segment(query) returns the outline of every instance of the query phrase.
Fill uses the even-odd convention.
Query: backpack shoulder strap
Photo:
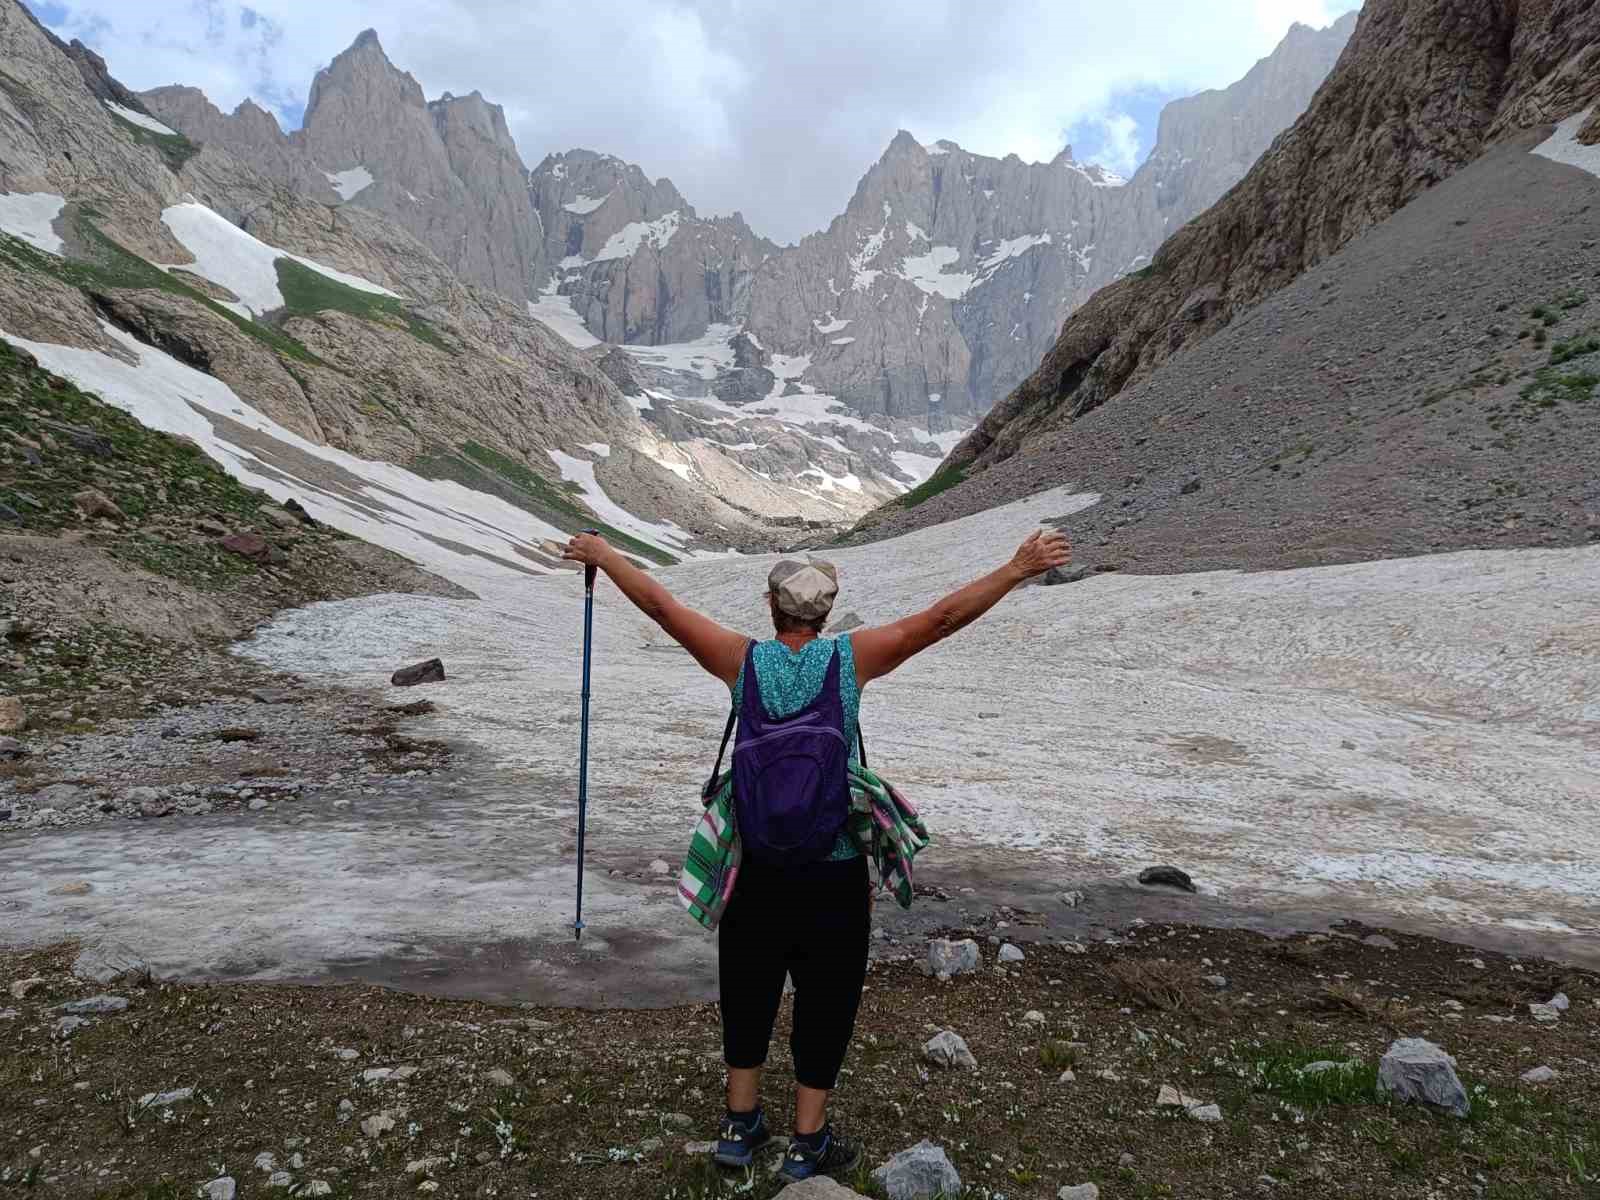
[[[729,742],[733,735],[739,714],[739,704],[733,704],[727,721],[714,768],[702,791],[702,800],[708,804],[716,792],[721,772],[721,767]],[[745,700],[748,702],[752,686],[758,686],[755,682],[754,650],[756,643],[752,639],[748,645],[741,675],[744,681]]]

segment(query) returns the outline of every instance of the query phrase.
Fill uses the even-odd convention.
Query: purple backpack
[[[769,716],[762,701],[752,642],[745,659],[742,705],[730,715],[715,768],[704,793],[709,799],[721,784],[720,768],[730,735],[738,724],[732,763],[734,814],[745,853],[757,860],[778,865],[801,865],[827,858],[846,822],[850,805],[848,770],[849,746],[844,727],[844,709],[839,687],[840,661],[836,647],[817,696],[797,712],[781,719]]]

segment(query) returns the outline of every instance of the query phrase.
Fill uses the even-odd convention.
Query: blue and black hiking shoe
[[[817,1175],[836,1176],[850,1172],[858,1165],[862,1156],[861,1148],[852,1140],[836,1133],[830,1122],[815,1134],[802,1137],[797,1135],[791,1139],[780,1172],[781,1179],[792,1182],[803,1181]]]
[[[772,1134],[762,1109],[758,1108],[752,1116],[726,1115],[722,1124],[718,1141],[712,1157],[717,1164],[729,1167],[747,1167],[752,1164],[755,1153],[772,1140]]]

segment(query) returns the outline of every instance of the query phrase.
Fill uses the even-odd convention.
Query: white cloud
[[[1355,0],[1155,0],[1116,6],[1093,0],[1020,0],[994,7],[957,0],[819,0],[612,0],[584,5],[527,0],[50,0],[68,12],[55,28],[98,49],[122,82],[139,89],[177,82],[199,86],[226,108],[251,95],[283,113],[297,114],[314,72],[369,26],[376,27],[392,60],[418,77],[428,95],[477,89],[503,106],[530,167],[548,152],[581,146],[613,153],[673,180],[702,213],[742,210],[758,230],[787,241],[824,224],[846,202],[858,178],[901,126],[927,142],[947,136],[976,151],[1047,161],[1061,148],[1063,128],[1098,121],[1117,170],[1127,170],[1135,133],[1111,101],[1114,94],[1140,88],[1180,93],[1229,84],[1272,49],[1294,20],[1324,26]]]

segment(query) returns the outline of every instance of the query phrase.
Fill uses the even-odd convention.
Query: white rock
[[[253,1167],[260,1172],[270,1174],[277,1169],[277,1161],[274,1154],[270,1151],[262,1151],[254,1158]]]
[[[383,1112],[368,1117],[360,1123],[361,1132],[370,1139],[377,1139],[383,1134],[393,1131],[396,1123],[393,1117],[388,1112]]]
[[[13,1020],[18,1018],[20,1014],[17,1009],[11,1008],[0,1009],[0,1020]]]
[[[971,939],[956,941],[935,938],[928,945],[928,970],[936,976],[950,976],[977,971],[981,965],[981,955],[977,942]]]
[[[1559,1078],[1559,1073],[1547,1065],[1542,1065],[1524,1072],[1520,1077],[1521,1082],[1528,1084],[1543,1084],[1553,1082]]]
[[[130,1003],[125,997],[107,995],[98,995],[64,1003],[56,1007],[59,1011],[76,1015],[103,1014],[124,1011]]]
[[[1456,1060],[1436,1045],[1423,1039],[1407,1038],[1394,1041],[1380,1061],[1378,1087],[1403,1102],[1419,1102],[1445,1109],[1460,1117],[1470,1114],[1470,1100],[1455,1071]]]
[[[71,1037],[75,1032],[92,1024],[87,1018],[75,1016],[65,1016],[58,1019],[53,1028],[51,1036],[57,1040],[64,1040]]]
[[[1096,1078],[1108,1082],[1121,1082],[1123,1077],[1110,1068],[1106,1068],[1097,1073]]]
[[[342,1061],[352,1061],[359,1058],[359,1052],[352,1048],[337,1048],[334,1052],[335,1056]]]
[[[1224,1118],[1219,1105],[1212,1103],[1194,1107],[1187,1109],[1187,1116],[1191,1119],[1202,1122],[1209,1123],[1221,1122]]]
[[[208,1200],[235,1200],[236,1190],[236,1182],[232,1177],[223,1176],[206,1183],[203,1188]]]
[[[432,1171],[441,1166],[448,1164],[449,1158],[442,1156],[431,1156],[409,1162],[405,1168],[407,1175],[414,1175],[425,1174]]]
[[[998,961],[1004,963],[1011,963],[1024,961],[1025,957],[1024,952],[1016,946],[1010,943],[1005,943],[1000,946],[998,953]]]
[[[1202,977],[1205,982],[1218,989],[1224,989],[1228,987],[1228,979],[1224,976],[1220,974],[1213,974]]]
[[[1024,1023],[1039,1025],[1043,1025],[1046,1019],[1044,1014],[1038,1010],[1028,1010],[1023,1017]]]
[[[1559,1021],[1561,1010],[1548,1003],[1530,1003],[1528,1007],[1530,1014],[1536,1022],[1549,1024]]]
[[[686,1156],[693,1157],[708,1156],[716,1150],[717,1143],[712,1141],[691,1141],[684,1144],[683,1151]]]
[[[168,1108],[177,1103],[193,1099],[194,1090],[192,1086],[161,1093],[148,1093],[140,1097],[140,1107]]]
[[[1081,906],[1087,898],[1085,893],[1080,890],[1072,890],[1060,894],[1059,899],[1066,907],[1075,909]]]
[[[1560,1012],[1565,1012],[1569,1010],[1570,1006],[1570,1001],[1568,997],[1565,993],[1557,993],[1547,1002],[1550,1007]]]
[[[945,1029],[928,1041],[924,1047],[924,1059],[938,1066],[976,1071],[978,1063],[963,1038],[951,1030]]]
[[[935,1197],[960,1195],[962,1185],[959,1175],[942,1148],[930,1141],[925,1140],[896,1154],[873,1171],[872,1180],[885,1191],[890,1200],[931,1200]]]
[[[1067,1083],[1076,1082],[1076,1076],[1074,1071],[1070,1068],[1063,1071],[1058,1079],[1058,1083]]]
[[[316,1198],[331,1195],[333,1190],[331,1185],[327,1181],[320,1179],[312,1179],[296,1195]]]
[[[1156,1107],[1180,1107],[1188,1109],[1200,1106],[1202,1102],[1183,1093],[1178,1089],[1168,1084],[1161,1084],[1156,1101]]]
[[[1092,1182],[1078,1185],[1062,1186],[1057,1192],[1057,1200],[1099,1200],[1100,1192],[1098,1186]]]
[[[142,980],[150,975],[149,967],[143,958],[125,944],[111,939],[104,939],[86,946],[74,961],[71,973],[78,978],[105,985],[125,979]]]
[[[671,870],[671,866],[667,861],[660,859],[654,859],[649,864],[649,871],[654,874],[659,875],[667,875]]]
[[[510,1087],[515,1085],[515,1078],[507,1071],[501,1068],[494,1068],[488,1072],[486,1077],[490,1083],[503,1087]]]
[[[31,977],[25,979],[15,980],[9,986],[10,995],[17,1000],[25,999],[28,994],[36,988],[45,984],[46,980],[42,977]]]
[[[267,1186],[273,1188],[288,1188],[292,1186],[293,1180],[291,1173],[285,1170],[280,1170],[272,1173],[267,1182]]]

